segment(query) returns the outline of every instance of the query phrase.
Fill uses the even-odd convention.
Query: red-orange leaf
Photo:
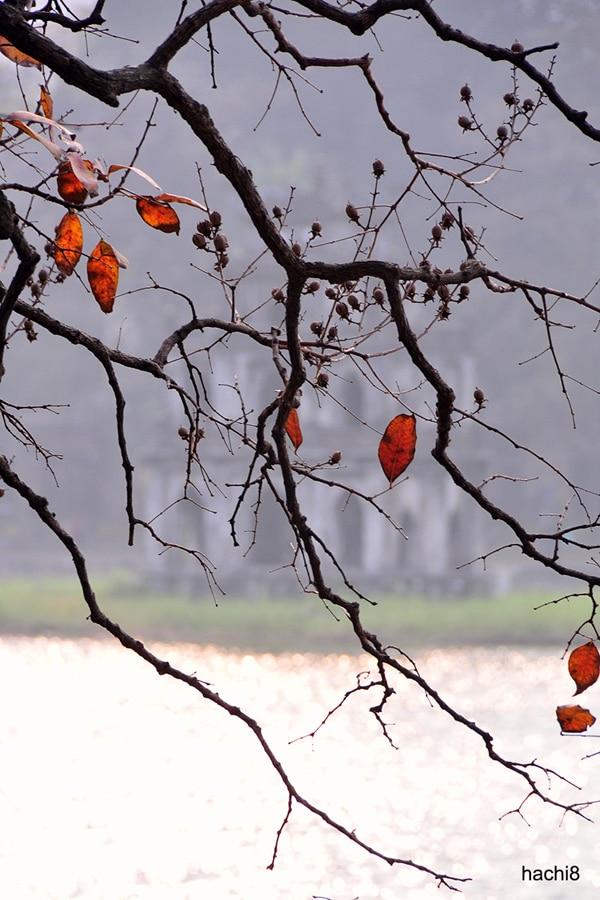
[[[88,278],[92,292],[101,309],[106,313],[110,313],[113,308],[118,282],[118,262],[114,250],[108,242],[101,240],[92,252],[87,265]]]
[[[160,202],[151,197],[145,196],[138,196],[136,200],[136,208],[138,213],[145,222],[150,226],[166,233],[170,233],[174,232],[178,234],[180,230],[180,221],[178,216],[174,209],[166,202]]]
[[[80,219],[74,212],[68,212],[63,217],[56,230],[53,255],[58,269],[64,276],[70,276],[80,259],[83,247],[83,231]]]
[[[575,695],[582,693],[586,689],[597,681],[600,674],[600,655],[594,643],[591,641],[586,644],[578,647],[571,652],[568,662],[568,670],[576,685]]]
[[[416,442],[416,421],[413,414],[399,414],[387,426],[379,445],[378,452],[378,457],[384,473],[388,479],[391,486],[396,479],[404,471],[414,458]]]
[[[35,67],[41,70],[41,65],[37,60],[13,46],[6,38],[0,36],[0,52],[11,61],[18,65],[21,65],[27,67]]]
[[[83,204],[88,196],[88,190],[73,171],[69,162],[65,162],[60,165],[57,178],[57,188],[60,195],[66,202],[76,206]],[[90,161],[86,160],[84,162],[87,168],[91,171],[94,169]]]
[[[303,437],[300,425],[299,418],[296,408],[290,408],[286,422],[286,432],[292,443],[296,452],[303,441]]]
[[[562,732],[579,733],[586,731],[588,727],[594,724],[596,719],[589,710],[585,709],[578,705],[569,706],[569,705],[557,707],[556,712],[557,718]]]

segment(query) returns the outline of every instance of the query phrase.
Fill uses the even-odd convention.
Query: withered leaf
[[[136,208],[138,213],[141,217],[149,226],[166,233],[179,233],[180,229],[180,221],[178,216],[174,209],[166,202],[147,196],[138,196],[136,200]]]
[[[58,269],[64,276],[70,276],[78,263],[83,249],[83,228],[79,218],[74,212],[67,212],[63,217],[56,230],[53,255]]]
[[[575,695],[581,693],[596,682],[600,674],[600,654],[595,644],[591,640],[587,644],[579,646],[572,651],[569,657],[568,664],[568,671],[576,685]]]
[[[119,269],[117,257],[112,247],[108,242],[101,240],[92,252],[87,264],[87,272],[91,290],[97,302],[105,313],[112,313],[118,283]]]
[[[0,36],[0,52],[11,61],[18,65],[21,65],[25,67],[33,67],[41,69],[41,66],[38,60],[19,50],[5,38]]]
[[[69,162],[64,162],[59,167],[57,179],[57,190],[60,195],[66,202],[75,206],[82,205],[86,200],[89,193],[87,189],[78,177],[73,171]],[[83,162],[90,171],[94,170],[92,165],[88,160]]]
[[[562,732],[575,733],[580,733],[586,731],[588,727],[594,724],[596,719],[589,710],[585,709],[578,705],[564,705],[557,707],[556,712],[557,718]]]
[[[404,471],[414,458],[416,443],[416,420],[413,414],[398,414],[387,426],[379,444],[378,457],[384,473],[388,479],[391,487],[393,483]]]
[[[50,119],[53,117],[53,101],[50,92],[45,85],[40,85],[40,97],[39,104],[44,116]]]
[[[296,451],[298,450],[303,441],[303,437],[298,414],[296,408],[291,408],[286,419],[286,432],[292,443]]]

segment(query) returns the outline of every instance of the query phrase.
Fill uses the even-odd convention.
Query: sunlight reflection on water
[[[443,895],[431,881],[404,867],[393,868],[370,857],[296,807],[282,838],[275,871],[267,872],[276,833],[286,813],[287,796],[250,732],[182,684],[160,677],[129,653],[108,642],[0,638],[0,674],[3,687],[0,738],[0,816],[0,889],[10,900],[124,900],[129,897],[144,900],[231,900],[310,900],[315,894],[336,900],[399,900]],[[380,700],[373,691],[357,693],[313,739],[289,742],[312,731],[367,667],[368,661],[351,657],[249,656],[183,644],[154,648],[175,665],[213,684],[224,698],[246,709],[261,722],[266,736],[302,794],[380,850],[474,880],[464,887],[464,896],[474,900],[537,897],[547,900],[578,894],[585,897],[600,889],[600,862],[596,826],[571,816],[562,823],[558,812],[531,800],[522,810],[530,825],[515,815],[499,818],[524,800],[527,785],[490,763],[481,742],[428,703],[415,685],[400,680],[385,716],[396,750],[384,739],[368,708]],[[585,800],[600,797],[599,758],[581,761],[593,748],[590,741],[560,737],[554,715],[556,704],[568,702],[573,689],[559,652],[474,649],[429,652],[418,659],[420,672],[459,710],[496,735],[495,749],[511,759],[540,761],[585,787]],[[578,883],[523,884],[521,869],[579,866]],[[551,796],[564,800],[581,799],[573,789],[554,780]]]

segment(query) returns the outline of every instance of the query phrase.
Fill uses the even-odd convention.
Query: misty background
[[[309,70],[295,81],[302,107],[283,80],[273,97],[276,74],[233,17],[213,24],[215,89],[212,85],[210,48],[193,44],[178,57],[172,72],[209,109],[217,127],[251,172],[267,205],[285,206],[295,188],[285,233],[305,241],[315,218],[322,222],[325,250],[311,250],[312,258],[348,258],[353,243],[334,241],[353,233],[344,211],[348,200],[360,208],[370,203],[373,159],[385,162],[379,203],[393,203],[412,174],[399,141],[385,131],[365,81],[357,70]],[[8,346],[3,399],[17,405],[48,406],[20,414],[39,442],[54,455],[51,473],[38,453],[9,442],[2,448],[19,474],[45,495],[96,571],[129,569],[145,583],[207,590],[204,575],[188,556],[162,549],[138,529],[135,547],[127,547],[124,482],[115,434],[114,401],[99,363],[82,349],[39,331],[35,343],[18,334]],[[577,416],[575,430],[541,326],[519,294],[493,295],[474,282],[470,297],[424,336],[422,347],[457,393],[457,406],[472,412],[475,386],[485,390],[485,420],[547,459],[576,484],[597,492],[597,323],[590,312],[558,307],[553,337]],[[407,536],[398,535],[380,516],[341,493],[300,486],[315,531],[328,541],[362,591],[399,589],[460,595],[477,590],[497,592],[544,577],[512,550],[464,567],[511,538],[455,489],[430,458],[435,426],[420,421],[417,454],[405,481],[378,499]],[[178,401],[161,383],[139,373],[120,370],[138,514],[155,519],[165,539],[197,546],[217,568],[217,579],[227,591],[253,593],[294,591],[290,539],[277,505],[264,502],[253,547],[251,502],[240,519],[240,548],[232,547],[229,521],[250,459],[248,448],[231,447],[209,426],[200,447],[201,463],[219,489],[197,477],[197,502],[172,505],[182,494],[186,448],[176,431],[184,422]],[[598,254],[599,151],[551,108],[543,106],[521,145],[512,148],[506,170],[485,189],[491,203],[463,198],[466,222],[484,239],[480,259],[504,274],[579,295],[587,294],[600,276]],[[502,96],[513,88],[510,69],[438,40],[422,21],[401,17],[359,40],[317,20],[285,20],[287,36],[309,55],[373,55],[375,74],[394,122],[410,133],[416,151],[445,154],[484,153],[482,143],[458,127],[460,85],[471,85],[476,113],[492,135],[508,114]],[[103,315],[77,273],[47,293],[48,313],[129,353],[152,358],[164,337],[190,318],[189,295],[199,315],[228,316],[220,284],[198,270],[211,264],[191,243],[199,211],[180,206],[181,235],[155,233],[136,216],[132,200],[122,197],[89,214],[128,261],[112,316]],[[454,26],[507,47],[517,38],[527,47],[561,41],[552,75],[558,91],[576,108],[588,110],[590,121],[600,122],[597,50],[600,27],[598,2],[511,0],[500,5],[458,0],[437,10]],[[387,489],[376,458],[379,436],[399,409],[391,397],[373,390],[350,364],[331,380],[327,396],[306,388],[300,410],[305,441],[299,455],[311,464],[325,462],[335,450],[343,451],[341,478],[369,495]],[[173,113],[160,103],[136,163],[168,192],[208,200],[221,214],[230,245],[227,277],[238,277],[262,249],[237,199],[205,151]],[[528,456],[478,428],[456,427],[450,451],[476,484],[498,472],[512,476],[492,483],[488,494],[534,530],[549,530],[571,499],[569,486]],[[128,164],[153,109],[152,96],[123,97],[121,113],[51,80],[55,117],[64,117],[92,158]],[[109,68],[142,62],[174,23],[171,4],[146,2],[140,31],[139,5],[108,1],[105,11],[111,34],[66,39],[95,66]],[[197,356],[212,401],[222,414],[240,415],[236,383],[256,415],[281,386],[268,351],[256,353],[234,336],[209,355]],[[0,550],[5,574],[70,571],[68,556],[19,498],[7,492],[0,504]],[[401,227],[382,236],[376,254],[407,265],[428,251],[434,205],[414,193],[400,206]],[[423,414],[435,404],[401,351],[377,364],[382,376],[408,393],[407,403]],[[266,258],[239,285],[237,299],[241,315],[265,302],[281,283],[281,272]],[[457,234],[449,233],[432,258],[436,265],[456,269],[465,255]],[[0,63],[4,111],[24,105],[11,63]],[[52,236],[62,208],[37,203],[31,213],[40,232]],[[281,310],[271,304],[251,321],[267,329],[281,324]],[[32,179],[14,156],[4,160],[4,180]],[[432,319],[432,307],[407,310],[416,333]],[[19,72],[29,102],[37,98],[38,71]],[[128,188],[150,194],[147,184],[130,176]],[[519,96],[535,96],[534,86],[520,79]],[[542,71],[552,58],[550,51],[533,59]],[[315,298],[315,319],[326,302],[322,290]],[[41,150],[38,164],[52,170],[52,158]],[[86,249],[91,250],[93,230],[86,226]],[[28,235],[43,256],[43,239]]]

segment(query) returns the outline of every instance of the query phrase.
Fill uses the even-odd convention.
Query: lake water
[[[161,677],[118,645],[102,641],[0,638],[0,895],[11,900],[164,900],[312,900],[388,900],[456,896],[414,871],[375,860],[296,806],[283,834],[274,871],[267,871],[277,831],[286,814],[287,796],[250,731],[184,685]],[[530,799],[519,815],[501,816],[521,803],[527,792],[520,780],[490,763],[481,742],[428,703],[415,687],[400,680],[386,716],[397,751],[383,738],[367,708],[377,702],[374,692],[356,694],[314,738],[289,743],[314,729],[368,665],[367,660],[348,657],[250,656],[185,645],[154,647],[170,662],[212,684],[225,699],[241,706],[257,718],[300,792],[380,850],[473,880],[465,884],[463,897],[480,900],[589,898],[600,892],[599,827]],[[561,800],[600,799],[600,756],[582,761],[599,743],[594,739],[561,736],[555,718],[556,705],[569,702],[574,689],[559,651],[498,649],[428,651],[418,658],[420,672],[465,714],[496,735],[496,750],[514,760],[543,762],[583,787],[580,792],[553,779],[551,795]],[[523,882],[522,867],[579,876],[578,880]],[[581,701],[600,717],[600,691],[593,687]]]

